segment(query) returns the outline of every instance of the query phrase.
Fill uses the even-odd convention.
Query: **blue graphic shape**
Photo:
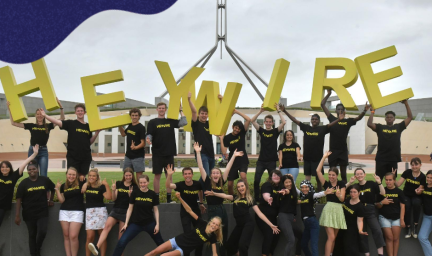
[[[87,19],[93,15],[106,10],[118,10],[127,11],[140,14],[157,14],[171,7],[178,0],[29,0],[0,0],[0,60],[8,63],[21,64],[32,62],[44,57],[54,49],[76,28]]]

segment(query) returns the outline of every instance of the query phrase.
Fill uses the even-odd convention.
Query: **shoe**
[[[88,249],[90,250],[93,255],[98,255],[98,250],[97,245],[96,247],[93,243],[89,243],[88,245]]]
[[[411,236],[411,232],[410,227],[406,227],[405,230],[406,228],[406,233],[405,238],[410,238]]]
[[[174,204],[176,203],[176,201],[172,201],[169,203]]]
[[[414,227],[412,231],[412,234],[413,238],[417,239],[418,238],[417,229],[418,225],[414,225]]]

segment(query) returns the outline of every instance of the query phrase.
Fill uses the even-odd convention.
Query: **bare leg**
[[[93,230],[86,230],[86,244],[85,248],[86,252],[86,256],[91,256],[92,254],[88,248],[88,244],[94,241],[95,235],[95,231]]]
[[[71,249],[71,254],[72,256],[76,256],[78,255],[79,245],[79,241],[78,237],[82,224],[83,223],[71,222],[69,228],[69,234]]]
[[[101,243],[100,252],[101,256],[106,256],[107,246],[107,244],[105,240],[103,243]],[[99,235],[101,234],[103,230],[101,229],[99,230],[97,230],[97,231]]]
[[[155,174],[153,184],[155,193],[159,194],[160,190],[160,184],[161,174]]]
[[[399,226],[392,226],[391,230],[393,234],[393,255],[396,256],[397,256],[398,252],[399,245],[400,239],[401,227]]]
[[[247,173],[243,172],[240,172],[240,178],[246,182],[247,182]]]
[[[70,241],[69,232],[70,223],[65,221],[60,221],[61,226],[62,228],[64,239],[64,244],[66,255],[67,256],[72,256],[71,247]]]
[[[311,181],[311,175],[305,175],[305,179],[309,181]]]
[[[330,256],[330,255],[332,252],[332,248],[333,248],[336,236],[335,235],[335,229],[329,227],[325,227],[325,228],[327,235],[327,240],[325,246],[325,256]]]
[[[152,251],[144,255],[147,256],[153,256],[158,255],[162,253],[166,252],[172,249],[172,246],[170,241],[166,241],[168,242],[165,242]],[[176,255],[181,255],[180,253]]]
[[[141,176],[143,172],[136,172],[136,180],[139,181],[139,177]]]
[[[384,235],[386,243],[386,247],[387,255],[390,256],[394,256],[393,252],[394,248],[393,241],[394,240],[393,237],[392,229],[390,228],[382,228]]]
[[[101,244],[105,242],[108,235],[113,226],[117,223],[117,220],[112,217],[108,217],[107,222],[106,220],[105,226],[102,232],[99,237],[97,244],[97,247],[100,248]],[[120,226],[119,231],[121,228]]]
[[[334,229],[335,239],[336,239],[339,229]],[[331,252],[333,253],[335,244],[335,240],[334,239],[332,246]]]
[[[172,189],[171,188],[167,188],[167,193],[171,193]],[[172,177],[171,175],[170,182],[171,183],[173,183]],[[165,171],[165,177],[167,177],[167,173]]]
[[[383,247],[381,247],[377,249],[378,254],[383,255],[384,253]],[[368,254],[367,256],[369,256]]]

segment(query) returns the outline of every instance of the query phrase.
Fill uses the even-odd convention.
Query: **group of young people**
[[[403,101],[407,109],[407,119],[394,125],[395,115],[392,111],[386,113],[386,125],[373,123],[373,110],[367,103],[362,114],[354,118],[345,118],[345,110],[342,104],[337,105],[335,117],[325,106],[331,93],[330,89],[322,102],[322,107],[330,123],[321,127],[319,115],[313,114],[310,125],[300,122],[281,105],[275,104],[281,122],[276,128],[273,115],[265,115],[263,128],[256,120],[264,111],[263,107],[251,118],[237,110],[233,111],[245,120],[233,122],[232,132],[220,138],[222,152],[229,160],[224,172],[215,166],[213,140],[209,130],[208,111],[205,105],[196,110],[189,93],[189,105],[192,111],[191,125],[195,141],[194,149],[201,176],[198,182],[193,179],[193,169],[188,167],[182,170],[184,181],[172,183],[174,158],[176,151],[175,129],[188,124],[180,106],[180,120],[165,118],[167,107],[163,102],[157,105],[158,117],[149,121],[147,129],[140,123],[141,111],[135,108],[129,111],[131,122],[126,129],[119,127],[120,132],[127,142],[122,181],[112,181],[111,187],[101,178],[97,169],[90,169],[91,157],[90,145],[96,140],[99,130],[93,134],[84,120],[85,106],[79,103],[75,108],[76,120],[65,120],[62,108],[60,120],[50,117],[41,109],[36,110],[36,124],[22,124],[11,121],[13,125],[30,130],[31,142],[28,159],[14,172],[9,161],[1,161],[0,192],[0,224],[6,210],[10,210],[15,186],[27,166],[29,176],[19,184],[16,195],[17,203],[15,221],[19,226],[21,212],[28,229],[30,255],[39,255],[48,227],[48,207],[53,205],[54,192],[61,204],[59,219],[63,232],[66,256],[78,255],[78,235],[85,218],[86,234],[86,255],[106,255],[106,239],[113,226],[119,223],[118,241],[113,255],[121,255],[129,242],[142,231],[147,232],[158,247],[145,255],[188,255],[193,251],[202,256],[204,244],[209,244],[212,255],[247,255],[256,224],[263,236],[261,255],[273,255],[281,232],[285,236],[284,255],[289,255],[294,250],[296,255],[318,255],[318,242],[320,225],[326,229],[325,255],[370,255],[366,227],[370,228],[379,255],[383,255],[384,245],[389,256],[397,255],[401,228],[406,227],[406,238],[413,237],[419,239],[425,255],[432,255],[432,247],[428,239],[432,229],[432,170],[425,175],[421,171],[421,161],[418,157],[411,160],[411,167],[397,180],[397,163],[401,161],[400,148],[400,135],[413,118],[407,101]],[[367,180],[364,169],[357,168],[348,182],[346,174],[348,159],[347,137],[351,126],[361,119],[370,108],[368,126],[378,135],[378,147],[374,180]],[[48,163],[47,143],[50,130],[56,126],[68,132],[66,182],[54,184],[46,175]],[[159,204],[160,178],[163,170],[166,176],[167,203],[171,202],[171,190],[177,191],[176,196],[181,203],[180,219],[184,233],[165,241],[160,232]],[[246,178],[249,162],[246,150],[246,138],[250,123],[257,129],[261,145],[252,192]],[[292,130],[285,130],[282,143],[278,145],[278,138],[286,123],[282,112],[303,130],[303,156]],[[150,178],[144,173],[145,144],[152,144],[153,190],[149,189]],[[233,213],[236,224],[232,232],[228,234],[228,215],[223,204],[225,200],[233,202]],[[327,201],[319,220],[315,214],[315,204],[320,197],[326,197]],[[297,189],[296,185],[300,161],[304,161],[305,178]],[[330,150],[323,154],[326,133],[330,133]],[[108,215],[104,200],[114,201],[114,207]],[[328,180],[324,178],[324,161],[328,158],[329,163]],[[418,230],[422,204],[424,212],[422,228]],[[268,170],[268,179],[260,185],[264,170]],[[316,177],[317,189],[311,184],[311,176]],[[208,219],[203,220],[201,215],[207,211]],[[255,219],[250,215],[249,207],[255,212]],[[224,192],[224,184],[228,182],[228,193]],[[96,230],[99,235],[98,242],[94,242]],[[299,220],[303,222],[304,230],[299,227]],[[405,182],[403,191],[397,188]]]

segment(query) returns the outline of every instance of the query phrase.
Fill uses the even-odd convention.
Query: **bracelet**
[[[373,111],[372,109],[371,113],[375,113],[374,109]]]
[[[60,108],[60,110],[63,110],[65,108]]]
[[[276,112],[278,113],[282,112],[280,111],[280,110]]]
[[[198,204],[203,205],[203,203],[202,202],[198,202]]]
[[[382,185],[382,183],[377,184],[380,185]]]

